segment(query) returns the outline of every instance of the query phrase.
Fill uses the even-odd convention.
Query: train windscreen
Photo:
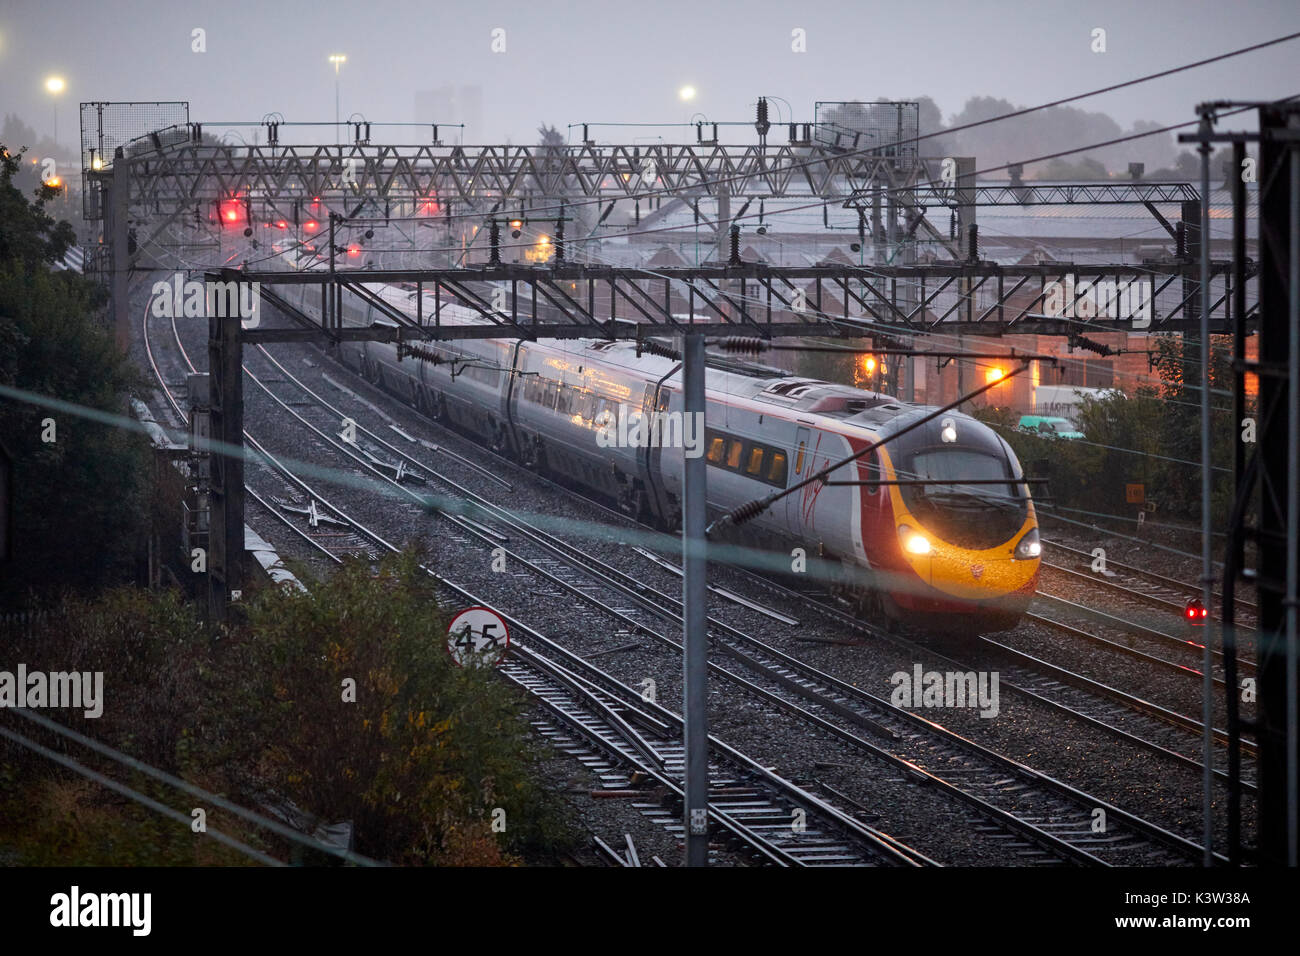
[[[1007,459],[963,448],[943,448],[916,452],[897,476],[904,481],[933,481],[933,484],[905,484],[900,487],[909,511],[930,531],[943,540],[961,547],[984,549],[1007,542],[1023,524],[1027,511],[1026,501],[1018,485],[1012,481],[1001,483],[998,479],[1013,479],[1015,475]]]

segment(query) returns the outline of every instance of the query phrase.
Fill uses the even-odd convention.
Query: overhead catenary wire
[[[359,854],[323,843],[263,815],[242,807],[222,797],[157,768],[27,709],[15,708],[14,713],[46,729],[66,738],[126,767],[144,774],[202,800],[258,826],[268,829],[282,837],[312,849],[338,857],[348,862],[364,866],[379,866],[378,862]],[[184,821],[187,825],[191,822],[186,817]]]
[[[950,333],[943,333],[932,331],[917,331],[905,326],[892,326],[886,323],[873,323],[873,331],[878,329],[883,333],[891,331],[901,335],[928,335],[937,339],[954,340],[960,344],[963,337]],[[1095,443],[1080,439],[1079,442],[1083,444],[1190,466],[1199,466],[1199,463],[1120,446]],[[731,293],[729,297],[742,302],[748,299],[752,304],[762,305],[761,300],[753,296],[742,296]],[[1150,397],[1158,401],[1191,406],[1192,403],[1184,403],[1165,396],[1156,395]],[[1058,361],[1062,363],[1077,363],[1081,360],[1066,356],[1059,356]],[[965,352],[951,351],[946,353],[960,359],[967,357]],[[663,274],[652,270],[640,270],[652,277],[663,277]],[[1229,394],[1226,390],[1212,389],[1212,393],[1225,395]],[[1013,347],[1006,358],[1013,359],[1017,357]],[[700,291],[692,282],[685,282],[687,286]],[[863,271],[873,275],[870,267],[864,267]],[[1227,469],[1216,468],[1218,472]]]
[[[1250,53],[1300,38],[1300,32],[1294,32],[1224,53],[1085,92],[929,133],[898,140],[895,145],[907,145],[1011,119],[1137,85]],[[1090,149],[1100,148],[1193,125],[1200,121],[1194,121],[1129,135],[1078,149],[1069,150],[1018,162],[1024,164],[1039,162]],[[745,173],[727,177],[707,178],[693,184],[695,188],[721,186],[750,179]],[[639,191],[624,197],[620,201],[665,197],[676,198],[676,191],[667,188]],[[878,151],[878,146],[835,154],[837,159],[866,156]],[[823,164],[825,160],[815,159],[785,167],[792,172]],[[608,196],[569,202],[568,208],[607,202]],[[816,208],[842,201],[842,196],[826,201],[808,204],[797,208]],[[978,171],[974,175],[1007,169],[1017,162],[1012,162]],[[532,212],[557,209],[564,207],[542,206],[532,208]],[[913,184],[906,189],[921,185],[937,185],[937,181]],[[466,214],[465,218],[482,218],[480,214]],[[1226,116],[1242,110],[1221,114]]]
[[[188,830],[192,827],[193,819],[130,787],[88,768],[71,758],[43,746],[20,734],[0,726],[0,735],[96,783],[122,795],[179,823]],[[218,830],[206,827],[201,832],[213,839],[267,866],[280,867],[286,864]]]

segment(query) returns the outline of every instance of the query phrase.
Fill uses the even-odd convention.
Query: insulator
[[[638,358],[643,352],[674,360],[681,360],[681,355],[679,351],[653,339],[637,339]]]
[[[759,97],[757,104],[757,118],[755,126],[760,137],[765,137],[770,129],[770,124],[768,118],[768,105],[765,97]]]
[[[755,500],[738,507],[720,519],[719,523],[737,525],[747,522],[762,513],[769,506],[765,500]]]
[[[1106,345],[1089,339],[1081,335],[1075,337],[1072,343],[1074,346],[1094,353],[1104,357],[1118,354],[1118,352]]]
[[[757,338],[734,337],[722,339],[712,344],[721,351],[738,354],[758,355],[768,350],[768,345],[764,340]]]

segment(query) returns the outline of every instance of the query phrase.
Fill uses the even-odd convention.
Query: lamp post
[[[58,96],[63,92],[66,87],[65,80],[59,76],[49,76],[45,82],[45,87],[47,91],[53,97],[54,107],[54,112],[53,116],[54,124],[53,138],[57,147],[58,144],[57,109]]]
[[[340,54],[333,54],[328,57],[329,62],[333,64],[336,76],[336,139],[341,139],[340,114],[340,98],[339,73],[341,65],[346,62],[346,55]]]

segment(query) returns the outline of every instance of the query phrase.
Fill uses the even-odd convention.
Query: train
[[[831,568],[829,587],[866,618],[945,632],[989,633],[1014,628],[1035,595],[1042,547],[1033,502],[1019,461],[1008,443],[979,420],[955,410],[927,419],[936,410],[871,391],[789,374],[782,370],[712,354],[707,363],[705,428],[693,427],[683,408],[681,363],[668,352],[651,355],[627,340],[532,340],[504,337],[413,343],[352,342],[334,345],[335,356],[377,387],[527,468],[576,488],[639,521],[664,529],[680,528],[684,458],[703,454],[707,463],[707,508],[710,520],[801,481],[879,441],[887,442],[739,524],[721,523],[731,541],[774,554],[816,557],[818,569]],[[441,323],[486,324],[482,315],[465,307],[427,300],[417,311],[415,285],[369,285],[375,302],[349,297],[343,308],[344,325],[391,324],[385,309],[414,319],[438,309]],[[297,284],[278,294],[311,316],[320,303]]]

